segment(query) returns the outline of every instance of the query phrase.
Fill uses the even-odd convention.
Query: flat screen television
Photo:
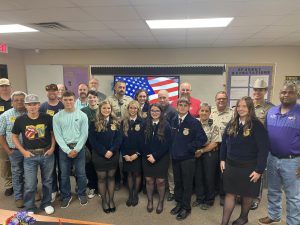
[[[169,94],[169,101],[172,102],[177,100],[178,99],[178,95],[180,78],[179,76],[167,76],[169,75],[163,76],[144,75],[138,76],[137,76],[118,75],[114,76],[114,83],[119,80],[125,81],[126,85],[126,95],[130,96],[134,99],[135,94],[137,90],[141,89],[145,89],[148,92],[150,105],[156,102],[157,102],[158,98],[157,93],[161,90],[167,90]]]

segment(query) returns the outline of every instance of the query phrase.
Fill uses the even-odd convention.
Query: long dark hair
[[[240,116],[239,115],[237,111],[238,106],[241,101],[245,101],[247,107],[249,112],[248,113],[247,117],[246,115],[245,123],[243,127],[243,133],[246,134],[252,129],[252,121],[254,120],[258,120],[255,114],[255,110],[254,106],[253,101],[250,97],[246,96],[238,100],[237,101],[234,111],[234,117],[229,123],[228,132],[227,130],[228,135],[232,136],[236,136],[238,131],[239,121]]]
[[[150,112],[153,107],[157,107],[161,112],[159,119],[157,135],[159,141],[164,142],[165,140],[164,131],[166,124],[166,122],[163,114],[163,110],[160,104],[156,103],[153,103],[149,108],[148,115],[150,115],[146,118],[145,135],[145,139],[146,143],[150,140],[152,135],[153,135],[153,123],[151,115],[151,112]]]
[[[149,97],[148,92],[144,89],[139,89],[135,92],[135,97],[134,98],[137,102],[138,100],[138,95],[143,92],[145,93],[147,97],[145,103],[145,104],[149,103]]]

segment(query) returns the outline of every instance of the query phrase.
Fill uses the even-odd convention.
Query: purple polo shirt
[[[281,105],[273,107],[269,110],[267,115],[266,122],[268,133],[269,138],[271,145],[271,152],[274,156],[281,157],[292,155],[300,155],[300,104],[295,104],[292,109],[290,109],[286,114],[281,114],[280,109],[281,109]]]

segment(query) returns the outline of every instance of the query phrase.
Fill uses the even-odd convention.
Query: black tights
[[[228,225],[231,215],[235,207],[235,199],[236,195],[227,193],[225,197],[225,200],[223,210],[223,216],[221,225]],[[238,219],[239,221],[243,221],[248,220],[248,214],[250,210],[253,199],[254,198],[248,197],[242,197],[241,195],[241,211],[240,215]]]
[[[137,172],[128,172],[127,181],[129,192],[130,193],[134,192],[132,191],[138,192],[140,187],[141,181],[141,174]]]
[[[154,188],[154,184],[156,181],[156,185],[159,196],[159,200],[158,202],[157,209],[160,210],[163,208],[164,199],[165,195],[165,179],[160,178],[146,177],[146,187],[148,200],[148,204],[147,207],[149,208],[153,208],[153,198]]]
[[[102,205],[103,209],[114,208],[115,206],[114,200],[115,180],[115,175],[116,169],[111,169],[113,170],[103,171],[97,171],[98,183],[98,189],[100,193],[102,200]],[[107,199],[107,194],[108,196],[108,202]]]

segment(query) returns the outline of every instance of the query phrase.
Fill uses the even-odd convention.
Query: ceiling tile
[[[86,7],[82,8],[84,11],[91,15],[92,15],[99,20],[103,21],[107,20],[111,21],[115,21],[122,20],[120,21],[129,20],[135,20],[139,19],[139,17],[133,7],[122,6],[120,7]]]

